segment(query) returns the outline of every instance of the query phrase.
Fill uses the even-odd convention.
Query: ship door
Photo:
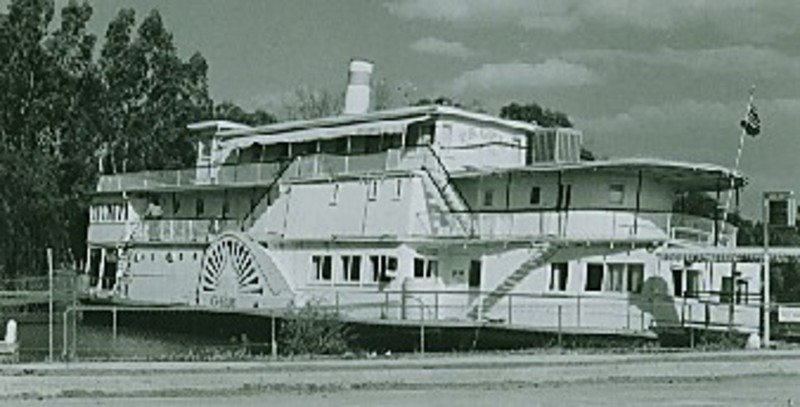
[[[470,289],[481,289],[481,280],[482,264],[481,260],[472,260],[470,263],[468,278],[468,285]]]
[[[116,282],[116,278],[118,261],[118,253],[117,249],[106,249],[103,268],[102,283],[101,288],[108,290],[113,289]]]

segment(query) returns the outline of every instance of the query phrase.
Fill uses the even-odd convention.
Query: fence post
[[[388,318],[389,308],[389,293],[385,291],[384,296],[384,308],[383,308],[381,317],[382,319],[386,319]]]
[[[48,316],[49,320],[48,331],[48,361],[53,363],[54,357],[54,295],[53,278],[54,274],[53,255],[53,248],[47,248],[48,278],[49,291],[48,300],[48,310],[49,308]]]
[[[557,308],[558,308],[558,346],[562,348],[562,305],[559,304]]]
[[[421,317],[420,336],[420,347],[421,355],[425,355],[425,308],[424,303],[420,300]]]
[[[62,331],[63,336],[62,349],[62,359],[66,360],[68,355],[68,325],[69,327],[68,320],[68,315],[70,308],[67,308],[63,313],[63,327]]]
[[[513,297],[512,293],[507,295],[508,301],[508,316],[507,321],[508,319],[508,324],[511,325],[513,321],[512,322],[513,310],[513,306],[512,301]]]
[[[118,323],[117,307],[112,307],[112,338],[114,345],[116,345],[117,337],[117,321]]]
[[[434,294],[434,319],[438,321],[439,319],[439,293],[437,290]]]
[[[274,313],[271,318],[271,355],[273,359],[273,360],[277,359],[278,353],[276,335],[276,319]]]
[[[579,294],[576,297],[576,314],[577,312],[576,319],[576,327],[580,328],[581,326],[581,298]]]

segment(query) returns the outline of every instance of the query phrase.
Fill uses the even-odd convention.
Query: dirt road
[[[311,405],[355,406],[366,405],[398,406],[459,405],[658,405],[738,405],[800,406],[800,352],[755,352],[695,353],[636,355],[586,355],[574,354],[482,355],[341,361],[210,363],[121,363],[54,365],[17,365],[0,367],[0,405],[110,405],[137,406],[152,405],[201,406],[220,405],[263,405],[267,403],[290,406]]]

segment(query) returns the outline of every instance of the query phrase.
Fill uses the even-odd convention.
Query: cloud
[[[385,4],[389,12],[406,19],[420,19],[455,23],[514,24],[526,29],[539,29],[560,32],[568,31],[588,22],[597,22],[610,25],[635,27],[648,30],[668,30],[688,24],[715,27],[733,34],[754,35],[748,30],[741,30],[743,22],[764,35],[783,34],[796,31],[795,23],[785,16],[800,12],[800,3],[786,2],[782,4],[767,0],[731,0],[719,1],[697,0],[526,0],[393,0]]]
[[[459,93],[469,90],[488,90],[522,88],[545,88],[586,85],[599,82],[599,76],[585,66],[563,61],[559,59],[550,59],[545,62],[533,65],[519,62],[485,64],[475,69],[466,71],[451,81],[451,88],[454,92]]]
[[[428,54],[438,55],[456,58],[468,58],[476,55],[478,53],[459,42],[452,42],[432,37],[427,37],[417,41],[410,45],[411,49],[418,52]]]
[[[577,63],[608,62],[633,62],[640,64],[660,65],[671,68],[675,67],[699,73],[716,75],[729,74],[753,80],[760,79],[773,79],[779,76],[786,78],[786,75],[800,79],[800,57],[794,57],[770,48],[747,45],[738,45],[723,47],[702,49],[682,50],[666,48],[651,52],[635,52],[615,49],[570,51],[561,54],[561,58]]]

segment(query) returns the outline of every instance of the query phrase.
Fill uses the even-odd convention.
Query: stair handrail
[[[447,207],[449,212],[448,214],[456,219],[464,234],[471,237],[474,234],[470,223],[466,222],[462,217],[469,214],[462,211],[455,210],[452,205],[446,197],[446,195],[443,189],[436,180],[430,169],[426,166],[422,165],[422,169],[429,178]]]
[[[468,212],[472,212],[472,209],[468,201],[458,187],[452,182],[452,178],[450,173],[443,161],[442,162],[441,158],[435,150],[432,145],[428,144],[425,146],[432,156],[445,177],[445,180],[447,184],[446,186],[450,186],[456,193],[461,200],[464,206]]]
[[[263,203],[269,201],[268,197],[274,188],[283,177],[286,172],[297,160],[301,156],[297,156],[288,161],[283,161],[281,167],[272,180],[258,199],[258,203],[252,206],[250,210],[242,219],[240,223],[240,228],[243,232],[255,223],[255,212],[265,204]],[[269,206],[269,202],[265,205]]]

